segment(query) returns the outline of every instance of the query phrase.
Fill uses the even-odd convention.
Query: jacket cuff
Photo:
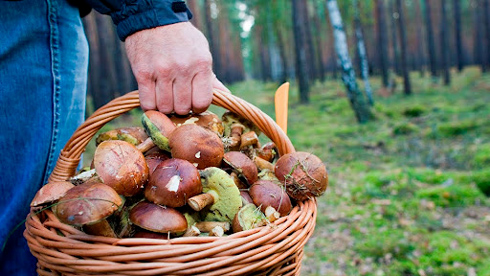
[[[131,3],[122,4],[121,10],[110,13],[114,23],[117,25],[117,31],[119,38],[123,41],[130,35],[140,30],[154,28],[160,26],[189,21],[192,17],[192,13],[188,9],[184,1],[168,0],[141,0],[139,1],[126,1]]]

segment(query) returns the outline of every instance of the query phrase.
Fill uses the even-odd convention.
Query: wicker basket
[[[25,236],[32,253],[38,260],[38,267],[37,271],[39,275],[299,275],[304,246],[314,230],[317,210],[315,198],[297,204],[289,215],[281,218],[271,225],[237,233],[224,237],[185,237],[163,240],[135,238],[117,239],[88,235],[68,225],[61,223],[48,209],[39,214],[32,213],[27,217]],[[50,177],[50,181],[63,180],[74,175],[82,153],[90,140],[103,125],[122,114],[139,106],[138,92],[134,91],[116,99],[99,109],[79,127],[64,148]],[[213,104],[223,107],[252,121],[278,146],[279,154],[295,151],[290,140],[271,118],[254,106],[228,93],[214,91]]]

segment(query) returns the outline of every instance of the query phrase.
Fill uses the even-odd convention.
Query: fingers
[[[139,91],[139,95],[141,108],[145,111],[148,110],[155,110],[156,108],[155,86],[155,81],[150,78],[143,81],[139,81],[138,85]]]
[[[187,75],[183,75],[175,79],[173,86],[173,111],[180,115],[185,115],[189,113],[191,109],[192,105],[192,89],[191,82],[192,78]]]
[[[173,84],[173,79],[168,76],[160,76],[157,80],[156,88],[154,92],[156,99],[156,106],[159,111],[166,114],[172,113],[174,110]]]
[[[208,73],[204,72],[198,72],[194,77],[192,83],[192,111],[196,113],[200,113],[205,111],[211,105],[213,95],[211,82],[211,78],[213,78],[213,74]]]

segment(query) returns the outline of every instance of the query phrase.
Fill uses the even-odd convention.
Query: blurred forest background
[[[490,121],[490,0],[215,0],[186,0],[194,15],[192,22],[207,36],[214,59],[214,71],[234,94],[252,103],[274,118],[273,98],[275,89],[286,80],[291,83],[288,135],[298,151],[309,151],[319,156],[327,165],[330,181],[327,193],[318,200],[318,215],[315,233],[306,245],[301,275],[450,275],[485,276],[490,274]],[[112,99],[137,88],[122,42],[118,40],[110,18],[92,12],[84,21],[91,49],[88,108],[88,114]],[[131,113],[120,122],[115,122],[104,128],[113,128],[125,124],[139,125],[139,115]]]

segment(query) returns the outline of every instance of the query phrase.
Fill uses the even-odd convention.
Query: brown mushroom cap
[[[142,123],[144,127],[146,133],[150,136],[153,143],[161,149],[166,151],[170,151],[168,138],[171,133],[175,128],[175,126],[169,118],[164,114],[158,111],[150,110],[145,112],[142,116]]]
[[[154,147],[145,153],[145,159],[149,169],[150,178],[153,172],[160,163],[171,158],[169,153],[159,149],[158,147]]]
[[[138,145],[147,139],[148,137],[143,128],[139,127],[122,127],[124,128],[119,128],[107,131],[97,136],[96,141],[96,145],[98,145],[102,142],[108,140],[122,140],[130,143],[134,145]]]
[[[206,111],[198,114],[191,114],[183,116],[179,115],[171,115],[170,120],[178,127],[188,124],[195,124],[208,129],[214,132],[220,136],[223,136],[224,128],[221,119],[215,114],[210,111]]]
[[[186,205],[187,199],[202,192],[202,186],[199,171],[189,162],[185,160],[173,158],[161,162],[152,174],[148,183],[145,189],[145,197],[150,201],[156,204],[164,205],[170,207],[180,207]]]
[[[275,166],[275,173],[277,177],[285,186],[290,197],[291,197],[297,200],[304,200],[308,198],[321,196],[327,188],[328,182],[328,176],[325,165],[323,163],[317,156],[307,152],[293,152],[280,157]]]
[[[253,200],[253,203],[261,208],[262,212],[264,212],[268,206],[272,206],[275,210],[279,212],[281,216],[285,216],[291,211],[292,207],[290,199],[288,195],[285,190],[276,183],[272,181],[266,180],[259,180],[250,187],[249,192]]]
[[[76,186],[67,181],[56,181],[54,182],[50,182],[45,185],[37,192],[30,205],[31,207],[35,207],[47,204],[55,201],[59,199],[65,195],[67,191]]]
[[[74,187],[66,192],[66,193],[52,209],[54,213],[61,222],[72,225],[79,226],[96,223],[106,218],[116,211],[123,203],[121,198],[113,188],[101,183],[96,183],[94,184],[84,184]]]
[[[140,202],[130,210],[130,219],[132,223],[142,228],[153,232],[164,233],[169,233],[177,235],[182,234],[187,230],[187,222],[185,217],[175,209],[147,202]]]
[[[223,158],[224,162],[228,165],[237,173],[239,177],[244,177],[248,184],[251,185],[258,179],[258,171],[256,166],[252,160],[246,155],[240,152],[236,151],[231,151],[226,153],[225,153]]]
[[[203,169],[209,167],[219,167],[221,163],[224,153],[224,149],[222,141],[216,134],[209,130],[199,126],[191,124],[187,125],[183,125],[175,129],[171,134],[169,139],[172,157],[186,160],[197,166],[198,169]]]
[[[102,142],[96,149],[94,156],[94,166],[98,175],[103,182],[116,190],[120,194],[126,196],[132,196],[138,193],[144,186],[148,180],[149,170],[143,155],[135,146],[123,141],[112,140]]]

